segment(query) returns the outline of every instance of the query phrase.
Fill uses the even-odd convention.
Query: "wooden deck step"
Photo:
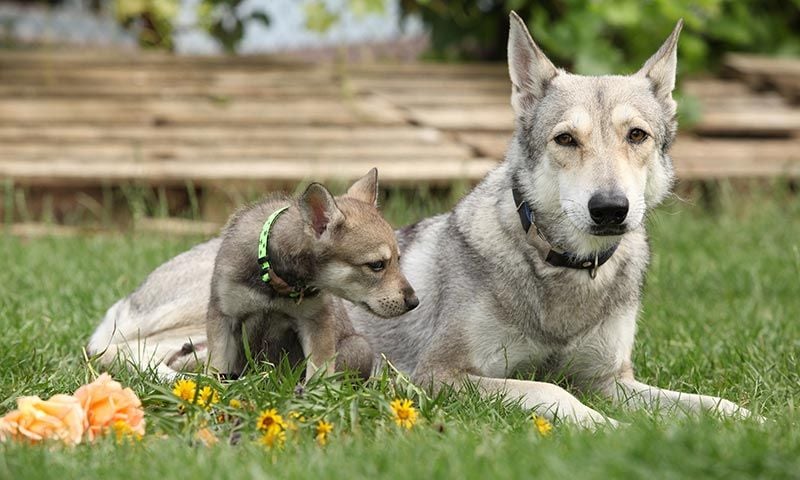
[[[127,125],[215,125],[229,124],[252,125],[398,125],[406,123],[403,114],[391,104],[377,97],[361,97],[346,101],[337,99],[293,100],[274,99],[270,101],[239,101],[223,102],[168,99],[153,99],[142,101],[130,101],[122,99],[111,102],[87,99],[54,99],[50,98],[0,99],[0,125],[73,125],[77,124],[96,125],[110,124]]]
[[[743,54],[728,54],[723,62],[729,70],[755,88],[759,89],[772,88],[776,89],[793,102],[800,103],[800,58],[794,57],[767,57]]]
[[[28,127],[0,124],[0,145],[27,144],[45,145],[50,144],[63,146],[102,143],[148,144],[152,146],[215,145],[245,146],[256,145],[313,145],[322,148],[326,146],[347,146],[380,145],[390,148],[398,145],[409,146],[442,145],[448,141],[441,131],[431,128],[406,125],[304,126],[280,125],[260,126],[201,125],[197,126],[165,125],[161,126],[96,125],[67,125]]]
[[[14,183],[27,186],[76,187],[95,186],[131,182],[150,185],[184,185],[190,181],[196,186],[216,185],[240,182],[257,182],[263,186],[292,184],[303,181],[347,181],[360,177],[372,167],[378,167],[382,185],[417,185],[422,183],[447,185],[456,180],[476,182],[497,164],[496,160],[478,157],[466,158],[407,159],[403,161],[379,159],[375,160],[329,161],[300,160],[296,158],[243,159],[221,162],[212,160],[191,162],[151,161],[119,161],[99,159],[90,163],[77,159],[55,157],[46,162],[25,160],[0,160],[0,178],[13,179]]]

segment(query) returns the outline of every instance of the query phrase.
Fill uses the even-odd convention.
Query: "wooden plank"
[[[508,79],[480,78],[459,77],[445,81],[424,76],[412,78],[376,77],[371,79],[359,77],[349,77],[348,81],[358,90],[374,91],[389,96],[394,92],[403,92],[407,93],[420,92],[426,92],[430,93],[437,92],[461,92],[495,94],[499,95],[506,94],[510,96],[511,84]]]
[[[0,49],[0,69],[37,69],[50,67],[107,68],[129,69],[133,68],[174,69],[263,69],[267,68],[283,70],[288,70],[308,68],[311,64],[303,60],[279,55],[265,55],[259,54],[230,56],[220,55],[176,55],[160,52],[137,50],[124,50],[90,49],[57,49],[17,50]]]
[[[482,158],[440,158],[435,161],[428,159],[409,159],[403,162],[394,160],[330,162],[320,162],[294,159],[242,160],[226,162],[195,162],[190,169],[182,162],[139,162],[97,161],[90,164],[74,161],[54,159],[48,163],[7,160],[0,160],[0,178],[12,179],[16,184],[44,186],[82,186],[121,182],[138,182],[156,185],[184,185],[187,180],[198,186],[240,181],[285,183],[312,180],[321,181],[348,181],[363,176],[364,172],[373,166],[378,168],[382,184],[412,184],[422,182],[446,184],[455,180],[478,181],[497,164],[495,160]]]
[[[726,111],[704,111],[700,121],[691,128],[695,133],[703,135],[713,135],[759,137],[773,136],[782,137],[792,136],[800,130],[800,109],[772,110],[767,108],[749,109],[740,109],[732,108]]]
[[[37,84],[30,82],[8,83],[0,84],[0,97],[20,98],[24,97],[47,98],[64,98],[77,97],[89,100],[122,100],[156,98],[191,98],[205,100],[211,99],[221,101],[228,100],[278,98],[282,100],[329,97],[335,99],[346,98],[346,94],[340,85],[327,81],[316,84],[310,83],[289,83],[282,85],[261,85],[257,84],[243,85],[187,84],[180,83],[160,85],[138,85],[129,83],[115,84],[111,82],[90,84],[82,82],[49,82]]]
[[[753,95],[752,90],[745,84],[739,81],[712,79],[699,79],[687,80],[681,83],[681,90],[685,93],[706,99],[709,98],[730,98]]]
[[[678,176],[683,179],[739,178],[785,176],[800,177],[800,140],[751,140],[701,139],[690,137],[679,137],[671,153]]]
[[[512,137],[512,130],[506,131],[489,132],[483,131],[460,131],[456,133],[456,138],[462,143],[468,145],[481,156],[502,160],[505,156],[508,145]]]
[[[403,161],[407,158],[427,159],[431,161],[441,158],[470,157],[471,152],[468,146],[451,142],[432,145],[423,143],[397,142],[391,145],[381,144],[293,145],[280,143],[257,145],[222,144],[212,145],[153,145],[148,142],[122,143],[110,143],[60,145],[46,144],[5,144],[0,151],[0,159],[45,162],[55,159],[67,159],[88,163],[110,161],[139,161],[144,162],[161,160],[184,162],[215,161],[225,162],[244,158],[257,159],[264,158],[303,159],[336,162],[340,160],[365,160],[392,159]]]
[[[87,85],[101,85],[106,84],[129,85],[154,88],[172,85],[213,85],[223,87],[272,86],[282,86],[300,83],[308,85],[324,85],[335,81],[335,77],[329,69],[322,67],[298,72],[290,71],[264,71],[244,72],[223,70],[219,71],[209,71],[201,69],[184,71],[156,70],[151,71],[134,69],[127,70],[107,69],[53,69],[26,71],[17,71],[0,69],[0,83],[7,85],[61,85],[72,83]]]
[[[441,132],[432,128],[401,125],[372,126],[368,125],[340,126],[327,125],[321,126],[293,126],[287,125],[259,126],[232,126],[228,125],[210,126],[136,126],[103,124],[93,125],[38,126],[34,128],[11,125],[0,125],[0,145],[35,143],[40,144],[54,143],[60,145],[125,142],[130,143],[146,143],[150,145],[216,145],[222,143],[241,146],[282,144],[293,145],[336,146],[358,144],[377,144],[390,148],[397,144],[435,145],[445,140]]]
[[[281,124],[332,125],[381,124],[405,124],[405,116],[384,100],[374,97],[360,97],[349,101],[340,101],[325,99],[286,101],[206,102],[171,99],[128,102],[124,101],[111,102],[71,99],[0,99],[0,125],[50,125],[81,124],[176,125],[232,124],[267,125]]]
[[[514,128],[514,115],[510,104],[506,105],[484,106],[443,107],[441,108],[425,107],[409,108],[409,115],[418,124],[446,130],[470,130],[493,131],[508,131]]]
[[[796,58],[776,57],[769,57],[741,54],[731,54],[725,57],[725,66],[736,75],[754,88],[759,89],[764,89],[768,88],[775,89],[789,101],[800,102],[800,59]]]
[[[387,92],[383,91],[375,91],[380,95],[395,104],[407,107],[441,107],[445,106],[456,107],[494,107],[510,105],[510,91],[507,89],[501,92],[470,92],[459,90],[435,91],[408,90]]]
[[[724,60],[724,65],[733,70],[744,74],[778,76],[795,76],[800,77],[800,59],[791,57],[768,57],[759,55],[743,54],[732,54],[727,54]]]
[[[436,63],[430,62],[392,63],[369,62],[340,65],[337,70],[356,76],[364,78],[375,77],[406,77],[417,78],[421,76],[433,76],[441,78],[462,77],[486,77],[499,78],[508,81],[508,68],[506,63]]]

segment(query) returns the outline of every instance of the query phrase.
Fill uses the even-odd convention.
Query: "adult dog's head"
[[[588,254],[608,247],[626,233],[639,228],[644,220],[646,210],[658,204],[670,190],[673,182],[673,167],[667,152],[676,134],[676,104],[672,97],[676,72],[676,48],[682,22],[678,23],[673,32],[657,52],[635,74],[627,76],[579,76],[556,68],[532,39],[523,21],[512,11],[508,50],[509,69],[512,85],[511,102],[515,113],[517,128],[508,159],[515,163],[515,178],[537,217],[537,223],[551,243],[581,254]]]

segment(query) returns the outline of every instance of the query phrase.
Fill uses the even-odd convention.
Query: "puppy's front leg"
[[[242,323],[224,314],[216,303],[212,301],[209,305],[207,317],[208,357],[209,369],[211,373],[222,374],[241,374],[246,362],[244,351],[242,333]]]
[[[324,368],[326,376],[332,374],[335,368],[334,359],[336,352],[336,322],[330,311],[326,309],[313,320],[307,320],[299,323],[298,327],[301,344],[304,354],[307,358],[306,380],[312,377],[320,368]]]

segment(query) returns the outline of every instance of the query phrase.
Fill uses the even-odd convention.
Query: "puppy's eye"
[[[628,141],[634,144],[638,144],[641,143],[648,138],[648,134],[643,130],[636,128],[632,128],[628,133]]]
[[[566,133],[563,133],[556,136],[554,140],[558,145],[572,147],[577,146],[577,142],[571,135]]]
[[[375,272],[377,272],[382,271],[385,267],[385,262],[383,261],[377,261],[375,262],[370,262],[365,265]]]

